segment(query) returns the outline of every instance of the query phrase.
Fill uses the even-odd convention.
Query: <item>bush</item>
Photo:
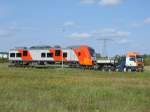
[[[0,58],[0,63],[4,63],[8,62],[8,59]]]
[[[144,62],[145,66],[150,66],[150,57],[148,57],[144,59]]]

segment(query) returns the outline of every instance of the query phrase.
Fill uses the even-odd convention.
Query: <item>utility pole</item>
[[[64,62],[63,57],[64,59],[63,54],[63,48],[62,50],[62,70],[64,67]]]
[[[107,50],[107,42],[110,41],[114,41],[112,39],[106,38],[98,38],[100,39],[96,39],[103,42],[102,54],[105,58],[108,54],[106,53],[108,53]]]

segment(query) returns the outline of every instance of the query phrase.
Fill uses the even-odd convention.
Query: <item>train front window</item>
[[[23,51],[23,56],[27,56],[28,55],[28,51]]]
[[[94,57],[95,55],[95,50],[94,49],[89,47],[89,51],[91,56]]]
[[[79,51],[78,56],[81,56],[81,52],[80,53]]]

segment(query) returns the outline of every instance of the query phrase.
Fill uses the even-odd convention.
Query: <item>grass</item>
[[[45,69],[23,68],[8,68],[6,64],[0,64],[0,112],[150,112],[150,72],[140,73],[105,73],[97,71],[82,70],[76,69]]]
[[[150,66],[150,57],[148,57],[144,59],[144,64],[148,66]]]

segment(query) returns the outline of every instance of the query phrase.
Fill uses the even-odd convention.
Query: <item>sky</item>
[[[150,54],[150,17],[150,0],[0,0],[0,51],[7,51],[12,48],[17,47],[22,47],[26,46],[28,47],[36,45],[51,45],[49,46],[59,45],[63,47],[74,45],[87,45],[92,47],[99,53],[103,54],[104,44],[103,39],[106,39],[106,48],[105,54],[112,56],[119,54],[125,54],[132,51],[134,52],[138,52],[142,54]]]

